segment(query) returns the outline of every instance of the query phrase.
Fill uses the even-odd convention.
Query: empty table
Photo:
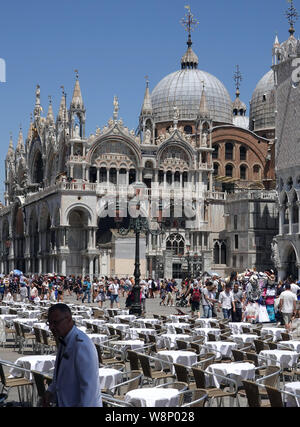
[[[281,333],[285,333],[286,332],[286,328],[264,327],[261,330],[261,337],[263,340],[265,336],[268,335],[272,335],[273,337],[273,341],[280,341],[282,338]]]
[[[53,370],[55,365],[56,355],[32,355],[28,356],[25,356],[18,359],[15,363],[21,367],[30,370],[35,370],[40,372],[49,373]],[[23,372],[16,367],[12,367],[10,371],[10,375],[14,377],[18,377],[23,376]],[[31,375],[29,373],[25,373],[25,377],[31,379]]]
[[[300,355],[296,351],[286,350],[263,350],[259,353],[258,357],[263,363],[267,362],[268,365],[272,365],[281,366],[281,368],[293,368],[296,364]]]
[[[99,344],[104,342],[108,340],[109,339],[108,335],[104,334],[87,334],[87,335],[95,344]]]
[[[300,341],[290,340],[288,341],[280,341],[276,344],[286,347],[288,349],[293,350],[300,354]],[[285,349],[283,348],[278,348],[281,349]]]
[[[199,325],[203,328],[206,328],[211,327],[211,323],[210,322],[218,323],[217,319],[215,318],[199,318],[195,320],[195,325]]]
[[[137,325],[139,325],[141,327],[145,327],[145,324],[148,323],[152,325],[160,324],[160,320],[159,319],[151,318],[147,319],[139,318],[141,319],[136,319],[134,323]]]
[[[163,347],[164,346],[169,349],[175,349],[176,347],[176,340],[180,340],[190,342],[192,338],[192,336],[187,334],[162,334],[157,338],[159,347]]]
[[[206,342],[205,346],[210,348],[213,351],[217,351],[218,355],[217,359],[219,359],[221,354],[221,357],[231,358],[232,354],[232,349],[236,349],[237,347],[237,343],[233,342],[221,341],[209,341],[207,342]]]
[[[181,330],[183,333],[185,328],[188,329],[188,328],[191,329],[191,325],[188,323],[175,323],[169,322],[171,323],[166,323],[165,326],[167,329],[167,333],[170,334],[174,334],[176,333],[176,329],[174,328],[177,328]]]
[[[172,322],[177,323],[179,323],[179,319],[184,319],[186,321],[191,317],[188,315],[169,315],[167,316]]]
[[[228,325],[230,328],[233,334],[242,334],[243,332],[242,328],[245,327],[250,329],[251,330],[256,326],[249,323],[243,322],[229,322]]]
[[[113,317],[116,322],[120,322],[120,319],[125,320],[131,322],[135,320],[136,318],[136,316],[134,315],[117,315]]]
[[[209,381],[209,383],[218,388],[223,379],[218,379],[217,374],[233,379],[237,382],[238,386],[242,385],[242,380],[254,380],[255,376],[255,365],[251,363],[247,362],[234,362],[230,363],[218,363],[209,365],[206,369],[207,372],[214,374],[213,381]]]
[[[128,349],[132,350],[136,350],[139,349],[139,351],[142,351],[143,347],[145,346],[144,341],[140,340],[121,340],[117,341],[112,341],[111,344],[112,346],[117,348],[125,352]]]
[[[99,368],[99,372],[100,388],[102,390],[106,390],[111,388],[121,383],[123,377],[122,372],[112,368]]]
[[[196,353],[191,351],[175,350],[164,350],[158,352],[155,357],[159,359],[167,361],[173,364],[174,363],[185,365],[185,366],[190,367],[197,362],[197,358],[198,358]],[[170,365],[166,365],[167,369]]]
[[[155,329],[145,328],[130,328],[125,331],[126,333],[126,338],[134,339],[138,339],[139,337],[139,335],[137,334],[141,333],[147,335],[156,335],[156,331]]]
[[[299,381],[297,382],[292,382],[286,383],[284,387],[284,391],[286,391],[295,395],[295,397],[288,395],[284,395],[284,399],[288,407],[299,407],[300,405],[300,383]]]
[[[221,334],[221,330],[216,328],[195,328],[194,331],[195,335],[200,335],[205,337],[206,338],[208,337],[208,333],[211,334],[215,335],[216,339]]]
[[[239,345],[252,344],[253,344],[253,341],[258,338],[257,335],[251,334],[234,334],[230,336],[230,340],[231,339]]]
[[[130,391],[126,394],[124,399],[126,403],[130,403],[134,406],[139,407],[174,407],[178,406],[179,402],[179,393],[177,389],[167,388],[143,388]]]

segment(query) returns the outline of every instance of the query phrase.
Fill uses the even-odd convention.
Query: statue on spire
[[[114,102],[113,100],[114,110],[113,117],[115,121],[118,119],[119,104],[117,96],[114,96]]]
[[[185,17],[181,19],[181,23],[185,28],[188,33],[188,43],[187,41],[188,47],[191,47],[192,43],[191,38],[191,32],[194,31],[194,30],[199,23],[198,21],[194,19],[194,15],[191,12],[191,7],[188,5],[184,7],[188,10],[188,11],[185,16]]]
[[[239,68],[239,65],[236,65],[236,70],[233,77],[235,82],[236,90],[236,95],[239,96],[240,92],[239,93],[240,84],[242,80],[242,75]]]
[[[287,0],[290,5],[290,6],[286,12],[286,16],[290,25],[290,27],[289,32],[291,36],[293,35],[295,31],[294,26],[295,22],[298,20],[299,16],[299,15],[295,7],[294,6],[293,0]]]

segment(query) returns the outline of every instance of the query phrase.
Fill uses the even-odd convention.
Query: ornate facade
[[[1,272],[7,272],[16,267],[27,273],[55,272],[60,274],[133,275],[134,236],[130,234],[125,238],[118,234],[116,223],[121,204],[125,210],[121,219],[124,226],[128,225],[126,202],[139,199],[142,211],[151,224],[163,219],[165,233],[157,236],[149,234],[141,238],[142,275],[157,277],[177,277],[186,274],[189,266],[194,274],[211,270],[218,271],[222,274],[233,267],[233,249],[227,221],[229,201],[227,192],[256,191],[260,193],[274,187],[274,144],[272,127],[268,121],[265,131],[256,133],[256,128],[249,130],[245,104],[239,98],[238,89],[234,103],[223,84],[214,76],[198,69],[198,58],[191,48],[192,44],[189,35],[188,48],[181,60],[181,69],[163,78],[151,93],[147,82],[137,133],[128,129],[119,117],[119,101],[114,97],[113,116],[106,125],[89,136],[85,134],[86,111],[77,75],[72,99],[68,109],[64,91],[56,119],[50,101],[47,116],[42,116],[39,85],[36,89],[34,113],[25,142],[21,129],[15,149],[11,137],[6,160],[5,205],[0,212],[1,247],[0,252]],[[257,257],[253,265],[234,265],[237,270],[255,266],[260,269],[268,266]],[[261,112],[252,110],[252,124]],[[187,251],[191,259],[191,264],[186,261]],[[257,197],[257,203],[265,201],[263,197]],[[268,245],[267,252],[272,253]]]

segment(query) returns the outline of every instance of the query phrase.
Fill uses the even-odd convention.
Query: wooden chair
[[[253,341],[255,348],[257,354],[258,354],[262,351],[265,350],[269,350],[269,345],[265,342],[261,340],[255,340]]]
[[[126,358],[129,362],[130,366],[130,370],[132,371],[136,371],[141,370],[140,361],[139,363],[138,353],[132,350],[127,350]]]
[[[208,395],[208,399],[214,400],[213,399],[219,400],[219,402],[218,406],[220,406],[222,401],[225,397],[237,397],[237,389],[234,391],[226,391],[216,387],[208,387],[206,384],[206,377],[207,375],[211,376],[212,375],[208,373],[203,370],[203,369],[192,367],[192,370],[197,388],[200,389],[204,389]]]
[[[44,348],[42,338],[41,330],[37,327],[33,326],[33,329],[35,337],[35,348],[36,352],[40,352],[42,355],[44,351]]]
[[[182,334],[182,329],[177,327],[175,327],[176,334]]]
[[[95,345],[98,357],[99,365],[103,366],[107,366],[117,364],[122,364],[124,367],[125,363],[121,359],[114,357],[104,357],[104,353],[102,349],[100,344],[94,343],[94,345]]]
[[[208,333],[207,336],[207,340],[210,341],[216,341],[216,336],[214,334],[210,333]]]
[[[52,378],[45,375],[40,372],[33,370],[31,370],[37,394],[38,401],[37,402],[37,406],[40,406],[43,398],[47,390],[47,386],[52,383]]]
[[[180,350],[187,350],[188,348],[188,342],[181,340],[176,340],[177,349]]]
[[[49,336],[47,331],[43,329],[41,329],[43,345],[45,351],[50,353],[57,350],[57,343],[54,339]]]
[[[119,399],[123,400],[126,394],[127,393],[132,390],[138,389],[140,385],[142,377],[142,372],[139,370],[132,370],[132,371],[123,373],[123,378],[122,382],[117,385],[113,387],[109,388],[108,392]]]
[[[175,376],[170,372],[166,372],[163,370],[155,370],[151,367],[150,360],[155,360],[155,358],[149,356],[143,355],[139,353],[138,356],[142,368],[144,379],[146,379],[152,383],[156,386],[160,380],[165,380],[169,378],[173,378]],[[164,361],[157,359],[160,363],[166,363],[168,362]]]
[[[241,351],[236,349],[232,349],[232,354],[234,361],[238,362],[240,361],[244,361],[245,357],[244,358],[244,353]]]
[[[180,393],[180,399],[181,403],[178,405],[183,408],[192,407],[204,407],[209,398],[206,390],[204,389],[195,389],[191,391],[190,390]]]
[[[266,402],[262,403],[261,401],[261,397],[259,391],[259,385],[252,381],[244,380],[242,380],[242,381],[246,395],[247,400],[249,408],[250,407],[269,407],[271,406],[269,402]]]
[[[191,377],[189,368],[184,365],[175,363],[173,364],[177,381],[187,384],[188,388],[191,389],[196,387],[196,386],[195,382],[192,382],[192,378]]]
[[[282,341],[287,341],[291,340],[291,337],[289,333],[285,333],[283,332],[281,333]]]
[[[31,346],[33,351],[35,350],[35,346],[36,338],[35,334],[30,333],[26,331],[26,327],[21,323],[20,324],[21,335],[23,340],[22,350],[22,354],[24,351],[24,347],[32,345]]]
[[[271,365],[266,367],[264,376],[260,378],[259,378],[255,381],[260,385],[264,386],[259,388],[259,392],[261,397],[263,398],[263,397],[267,398],[267,392],[265,386],[268,386],[272,387],[277,388],[278,382],[280,378],[281,368],[276,366]]]
[[[4,391],[8,396],[11,389],[17,388],[18,392],[19,402],[25,404],[25,399],[30,401],[32,405],[33,382],[25,377],[19,378],[10,378],[5,375],[3,365],[0,360],[0,373],[1,391],[1,395]],[[24,396],[24,388],[26,394]],[[30,393],[30,388],[31,390],[31,396]]]

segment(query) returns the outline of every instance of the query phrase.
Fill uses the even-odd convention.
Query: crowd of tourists
[[[146,300],[156,298],[161,306],[178,307],[184,307],[191,310],[194,315],[208,318],[217,317],[219,313],[235,322],[247,321],[252,322],[267,322],[285,324],[290,324],[293,317],[299,317],[300,291],[300,281],[296,281],[291,277],[284,281],[276,281],[273,270],[258,273],[257,271],[249,269],[240,275],[233,271],[228,278],[222,278],[216,273],[207,274],[197,278],[179,281],[174,279],[153,280],[152,278],[140,280],[140,300],[143,312],[146,312]],[[134,295],[132,291],[134,284],[134,277],[117,278],[80,276],[69,275],[65,277],[53,274],[25,276],[16,269],[7,275],[0,275],[0,299],[16,301],[18,297],[22,301],[28,300],[37,303],[42,300],[64,302],[64,296],[75,296],[76,300],[82,303],[96,303],[103,309],[107,302],[110,307],[120,308],[120,296],[125,298],[125,305],[129,309],[134,300]]]

